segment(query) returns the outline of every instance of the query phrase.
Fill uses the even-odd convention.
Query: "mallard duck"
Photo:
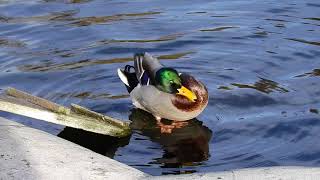
[[[196,117],[204,110],[208,103],[208,92],[205,86],[199,81],[194,78],[194,77],[184,73],[179,73],[173,68],[163,66],[158,60],[158,59],[152,56],[148,53],[139,53],[134,55],[134,66],[126,65],[124,69],[118,69],[118,74],[120,78],[125,85],[130,95],[134,106],[151,113],[159,122],[162,118],[175,121],[184,121],[192,119]]]

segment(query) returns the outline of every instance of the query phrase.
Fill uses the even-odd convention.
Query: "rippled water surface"
[[[242,0],[229,1],[225,0],[173,1],[166,0],[158,1],[48,0],[29,1],[9,0],[1,0],[0,7],[0,88],[11,86],[65,105],[76,103],[106,114],[129,121],[134,132],[130,138],[116,139],[80,131],[5,113],[1,115],[54,134],[77,143],[148,173],[156,175],[228,170],[238,168],[285,165],[320,166],[320,34],[320,2],[316,0],[285,0],[281,1],[269,0],[264,1]],[[163,64],[177,68],[179,71],[191,73],[207,85],[210,95],[209,106],[197,119],[190,122],[188,126],[174,130],[172,134],[161,134],[152,117],[147,113],[134,109],[127,93],[116,74],[116,69],[132,62],[133,52],[149,52],[160,58]]]

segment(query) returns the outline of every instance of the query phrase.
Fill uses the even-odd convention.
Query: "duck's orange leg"
[[[171,121],[173,122],[169,125],[165,124],[161,122],[161,118],[160,117],[156,117],[157,123],[157,124],[160,128],[160,132],[163,133],[168,133],[168,134],[172,133],[172,130],[176,128],[181,128],[187,125],[189,123],[186,121]]]

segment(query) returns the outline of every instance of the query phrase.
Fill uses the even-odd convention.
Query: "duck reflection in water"
[[[152,115],[142,110],[137,109],[133,109],[131,114],[128,118],[132,121],[131,125],[130,125],[134,132],[149,137],[151,141],[159,143],[163,147],[164,151],[162,158],[158,158],[154,163],[163,164],[163,167],[179,167],[185,165],[191,165],[208,159],[210,155],[209,154],[209,142],[212,135],[212,131],[206,127],[202,125],[202,122],[196,119],[190,120],[188,124],[180,128],[175,128],[170,134],[161,132],[161,127],[158,126],[156,121]],[[164,122],[164,123],[168,124],[172,123],[172,121]]]
[[[156,121],[152,115],[142,110],[134,109],[128,118],[132,121],[130,125],[134,133],[142,134],[144,136],[149,137],[151,141],[155,142],[160,144],[164,150],[163,156],[152,163],[163,164],[163,167],[179,167],[185,165],[191,165],[208,159],[209,155],[209,147],[208,142],[210,141],[212,134],[211,130],[204,126],[203,126],[201,121],[194,119],[189,121],[188,124],[180,128],[176,128],[170,133],[165,133],[161,132],[161,127],[158,126]],[[118,138],[89,132],[77,129],[66,127],[58,136],[92,150],[100,154],[113,158],[118,148],[123,147],[129,144],[130,137],[122,138]],[[162,123],[170,125],[171,121]]]

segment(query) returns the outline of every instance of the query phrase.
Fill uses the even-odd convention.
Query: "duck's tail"
[[[147,85],[151,84],[150,79],[150,77],[148,73],[145,69],[144,67],[146,64],[147,68],[149,64],[153,65],[158,63],[158,61],[153,62],[154,60],[152,56],[150,54],[146,53],[136,53],[134,56],[134,66],[128,65],[125,66],[124,70],[122,69],[118,69],[118,75],[122,81],[126,86],[127,89],[129,93],[138,85]]]
[[[126,65],[124,69],[120,69],[119,67],[118,71],[117,69],[118,75],[121,80],[125,85],[129,93],[139,84],[139,82],[136,76],[135,68],[133,66],[127,65]],[[132,69],[135,71],[131,72],[131,70]]]

